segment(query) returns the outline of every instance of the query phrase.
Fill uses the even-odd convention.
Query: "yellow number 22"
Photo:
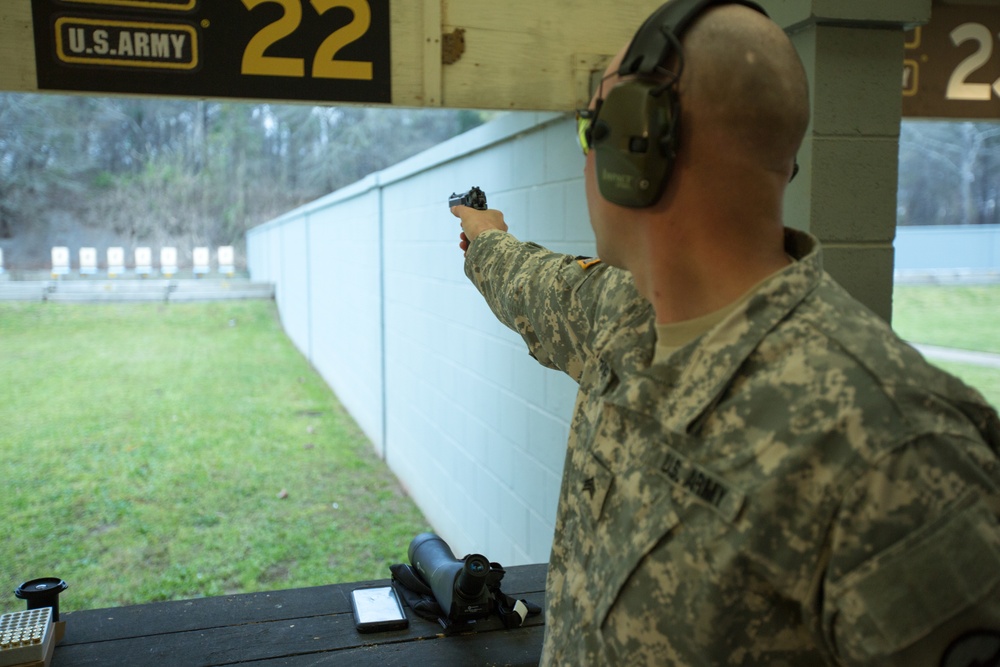
[[[364,36],[371,25],[371,10],[367,0],[311,0],[312,7],[320,15],[336,7],[345,7],[354,14],[351,22],[330,34],[318,47],[313,58],[312,76],[316,78],[369,80],[373,79],[373,66],[371,61],[359,61],[337,60],[336,55],[341,49]],[[300,0],[242,0],[245,7],[251,11],[259,5],[270,2],[281,5],[283,16],[257,31],[244,50],[240,73],[250,75],[263,75],[301,78],[305,76],[304,58],[268,56],[264,53],[269,47],[292,34],[302,23],[302,5]]]

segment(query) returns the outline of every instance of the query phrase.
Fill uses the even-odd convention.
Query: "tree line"
[[[977,122],[907,121],[902,124],[900,138],[897,225],[1000,224],[1000,122]]]
[[[183,255],[196,246],[234,245],[241,253],[246,230],[476,126],[490,116],[477,111],[316,106],[165,99],[0,93],[0,243],[8,267],[41,268],[47,265],[49,248],[53,245],[177,246]],[[897,223],[903,225],[960,224],[1000,224],[1000,123],[907,121],[901,124]]]
[[[183,253],[197,246],[232,245],[242,249],[246,230],[297,206],[317,198],[483,123],[488,114],[472,111],[343,107],[133,98],[116,98],[0,93],[0,248],[7,248],[5,261],[8,267],[39,268],[47,265],[50,245],[85,243],[94,237],[132,249],[138,245],[176,245]]]

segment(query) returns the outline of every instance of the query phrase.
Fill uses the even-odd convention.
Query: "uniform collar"
[[[624,379],[633,371],[641,378],[663,385],[659,391],[641,391],[626,380],[623,384],[607,382],[605,399],[632,410],[654,415],[675,430],[688,430],[719,398],[742,364],[768,333],[817,287],[823,277],[822,252],[818,240],[806,232],[785,228],[785,250],[795,261],[760,284],[753,295],[710,330],[659,363],[652,365],[656,339],[654,312],[649,306],[646,326],[625,328],[623,335],[605,338],[597,351],[602,368]]]

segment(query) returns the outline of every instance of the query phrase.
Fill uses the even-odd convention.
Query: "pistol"
[[[466,206],[480,210],[487,210],[487,202],[485,193],[478,187],[472,187],[469,191],[463,194],[453,193],[449,199],[449,208],[458,205]]]

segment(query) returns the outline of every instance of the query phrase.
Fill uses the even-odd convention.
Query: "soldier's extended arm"
[[[521,335],[534,358],[547,367],[560,369],[579,381],[585,357],[589,354],[595,312],[598,308],[608,268],[599,262],[585,263],[571,256],[555,253],[535,244],[521,242],[509,234],[493,229],[481,233],[469,250],[466,258],[465,271],[501,322]]]

